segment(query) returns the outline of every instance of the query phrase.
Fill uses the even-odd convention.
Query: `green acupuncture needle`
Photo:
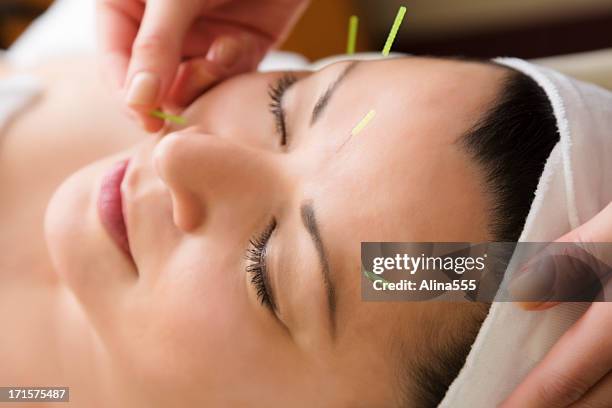
[[[362,120],[352,129],[351,134],[342,144],[337,150],[338,151],[339,151],[347,144],[350,139],[360,133],[369,123],[375,116],[376,115],[376,111],[374,110],[370,110]]]
[[[363,267],[363,272],[366,278],[372,282],[372,283],[376,281],[380,281],[388,283],[390,282],[381,276],[377,275],[370,271],[364,268]]]
[[[349,31],[348,35],[347,54],[351,55],[355,54],[356,47],[357,33],[358,35],[359,18],[354,15],[349,18]]]
[[[155,110],[150,113],[151,116],[164,120],[177,124],[182,125],[186,123],[186,119],[180,116],[169,114],[164,112],[160,110]]]
[[[402,23],[407,10],[403,5],[399,10],[396,16],[394,23],[387,39],[386,43],[382,52],[383,56],[387,57],[388,56],[394,41],[396,37],[400,27]]]
[[[355,136],[361,132],[369,123],[375,116],[376,115],[376,111],[374,110],[370,110],[362,120],[353,128],[352,133],[351,131],[352,136]]]

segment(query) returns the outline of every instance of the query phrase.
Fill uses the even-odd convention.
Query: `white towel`
[[[522,60],[502,58],[496,62],[516,69],[532,77],[545,91],[552,104],[561,139],[553,150],[546,164],[529,214],[519,241],[532,242],[553,241],[590,219],[612,201],[612,93],[601,88],[569,78],[554,71],[534,65]],[[483,325],[460,373],[450,387],[440,407],[447,408],[492,408],[504,400],[587,308],[587,304],[564,304],[543,312],[524,312],[511,303],[494,303]]]

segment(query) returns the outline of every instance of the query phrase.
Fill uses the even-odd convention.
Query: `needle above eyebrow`
[[[388,37],[383,50],[382,53],[383,56],[387,57],[389,54],[394,41],[405,16],[407,10],[405,6],[401,6],[398,11],[395,20]]]
[[[349,18],[349,30],[347,48],[347,55],[351,55],[355,54],[356,45],[358,30],[359,22],[359,18],[354,15]]]
[[[353,129],[351,133],[352,136],[355,136],[361,132],[369,123],[375,116],[376,115],[376,111],[374,110],[370,110],[366,115]]]
[[[366,115],[353,129],[350,134],[345,140],[338,148],[335,153],[337,153],[350,141],[352,137],[358,135],[370,122],[376,115],[376,110],[370,110]]]

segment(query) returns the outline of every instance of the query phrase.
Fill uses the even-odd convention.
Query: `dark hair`
[[[490,230],[495,241],[513,242],[518,240],[533,200],[536,189],[546,161],[559,138],[556,122],[551,104],[543,89],[530,77],[517,71],[511,70],[503,83],[501,95],[494,106],[477,125],[458,141],[484,171],[487,190],[490,199],[493,204],[490,210]]]
[[[489,229],[495,241],[513,242],[518,240],[527,216],[546,161],[559,138],[555,119],[550,101],[541,87],[531,78],[520,72],[505,67],[507,72],[498,97],[491,107],[476,124],[457,143],[478,165],[484,175],[486,191],[490,205],[489,214]],[[451,321],[443,329],[431,327],[425,352],[404,370],[404,377],[408,375],[413,384],[404,388],[403,393],[405,397],[400,406],[436,407],[443,398],[451,382],[455,379],[464,363],[481,325],[488,312],[488,304],[464,304],[462,312],[456,312],[456,318],[446,317]]]

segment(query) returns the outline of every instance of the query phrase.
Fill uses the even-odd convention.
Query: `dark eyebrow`
[[[336,319],[336,293],[335,286],[331,278],[331,274],[328,259],[321,237],[316,219],[312,202],[308,201],[301,205],[301,216],[304,226],[311,237],[317,252],[319,256],[319,260],[321,265],[321,273],[326,290],[329,318],[331,325],[331,335],[333,339],[335,335]]]
[[[310,123],[311,127],[317,122],[322,115],[325,109],[328,105],[333,95],[343,81],[347,76],[359,63],[359,61],[353,61],[343,70],[339,76],[328,88],[320,97],[316,103],[313,110]]]

